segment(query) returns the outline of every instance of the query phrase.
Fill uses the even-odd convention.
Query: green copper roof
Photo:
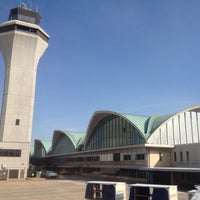
[[[143,134],[144,138],[146,138],[147,139],[158,126],[159,126],[170,117],[173,115],[166,115],[162,116],[158,115],[154,115],[150,117],[148,116],[135,115],[127,114],[120,114],[124,117],[132,123],[133,123],[138,130]]]
[[[71,140],[75,148],[77,148],[81,141],[82,141],[86,134],[85,132],[64,132]]]
[[[51,141],[46,141],[40,140],[40,141],[44,147],[46,152],[47,153],[48,153],[51,147],[52,143]]]
[[[144,134],[146,131],[145,132],[146,128],[146,122],[148,121],[149,117],[147,116],[134,115],[128,114],[121,114],[130,121]]]
[[[154,119],[152,124],[150,124],[152,125],[148,127],[150,127],[150,131],[148,131],[152,133],[158,126],[159,126],[165,121],[171,117],[173,115],[165,115],[161,116],[157,115],[156,116]]]

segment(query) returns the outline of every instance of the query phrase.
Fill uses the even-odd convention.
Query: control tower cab
[[[21,7],[11,9],[10,12],[9,16],[9,20],[18,20],[26,22],[35,24],[39,25],[39,24],[41,20],[41,16],[36,12],[32,11],[32,10],[27,8],[26,5],[27,4],[22,4]]]

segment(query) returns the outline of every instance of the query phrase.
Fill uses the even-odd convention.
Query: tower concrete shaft
[[[30,142],[32,126],[33,112],[34,105],[35,87],[36,80],[37,66],[39,60],[42,55],[47,47],[47,41],[40,37],[40,35],[31,31],[37,31],[45,36],[47,36],[40,28],[38,25],[31,24],[23,21],[14,20],[0,25],[0,49],[3,55],[4,60],[6,69],[5,70],[5,76],[4,89],[2,109],[1,117],[0,132],[0,141],[15,142]],[[15,29],[11,30],[6,31],[6,29]]]
[[[35,12],[25,8],[16,8],[11,10],[8,22],[6,22],[0,25],[0,47],[5,63],[5,72],[4,87],[0,125],[0,148],[5,149],[15,149],[21,154],[16,156],[21,157],[20,162],[26,167],[28,166],[28,162],[30,150],[29,148],[31,139],[33,114],[37,67],[39,60],[47,48],[49,36],[39,27],[40,16]],[[17,161],[16,164],[10,164],[9,168],[19,168]],[[8,158],[5,162],[9,165],[10,162]]]

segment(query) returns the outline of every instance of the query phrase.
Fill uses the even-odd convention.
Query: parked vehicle
[[[42,178],[46,178],[51,179],[55,178],[59,175],[55,172],[53,171],[49,171],[45,170],[43,172],[42,170],[41,176]]]

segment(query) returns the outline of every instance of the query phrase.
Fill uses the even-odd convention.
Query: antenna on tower
[[[27,5],[25,3],[21,3],[20,7],[26,9],[27,9]]]
[[[39,7],[37,3],[36,6],[36,12],[39,13]]]
[[[18,7],[19,5],[19,8],[22,3],[22,1],[20,1],[22,0],[18,1]]]
[[[32,0],[30,2],[30,8],[33,9]]]

